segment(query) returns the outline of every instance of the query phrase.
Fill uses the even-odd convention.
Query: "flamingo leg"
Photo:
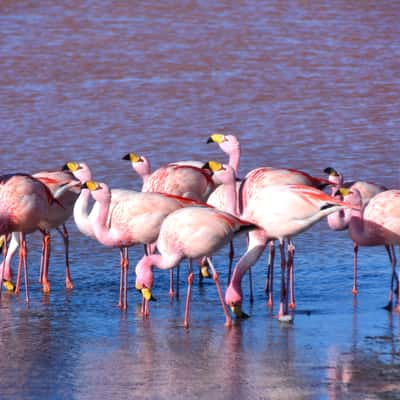
[[[17,276],[15,289],[15,293],[19,295],[21,283],[22,260],[23,256],[23,252],[21,239],[22,239],[21,233],[19,233],[19,239],[20,243],[19,250],[19,259],[18,263]]]
[[[69,289],[73,289],[74,286],[72,280],[70,271],[69,254],[69,234],[65,224],[62,225],[62,230],[58,228],[57,229],[58,233],[59,232],[63,239],[65,251],[65,255],[66,275],[66,288]]]
[[[275,250],[275,246],[274,241],[271,241],[269,245],[269,253],[267,269],[267,279],[265,288],[265,292],[268,298],[268,303],[267,303],[269,308],[272,308],[273,304],[273,272],[274,266]]]
[[[29,288],[28,281],[27,260],[27,249],[26,245],[25,234],[21,233],[20,234],[20,244],[22,260],[23,265],[24,269],[24,279],[25,287],[26,303],[29,303]]]
[[[129,261],[127,248],[123,248],[122,250],[123,256],[123,296],[122,311],[126,311],[128,307],[127,297],[128,277]]]
[[[0,289],[0,299],[2,294],[2,289],[3,285],[4,277],[5,261],[7,256],[8,250],[8,246],[7,241],[8,239],[6,234],[5,240],[3,246],[3,260],[4,258],[3,266],[1,272]]]
[[[226,319],[225,324],[226,327],[231,327],[232,325],[232,321],[225,302],[219,280],[219,277],[217,272],[211,260],[212,259],[208,259],[208,262],[212,271],[213,275],[213,279],[216,285],[218,294],[223,310]]]
[[[187,295],[186,299],[185,312],[184,323],[184,327],[187,328],[189,327],[189,323],[190,305],[191,295],[194,276],[192,268],[192,261],[193,260],[189,259],[189,265],[188,284]]]
[[[50,233],[46,231],[42,231],[43,235],[43,257],[42,278],[42,289],[45,294],[46,292],[46,294],[50,292],[50,285],[48,279],[48,271],[50,255]]]
[[[284,247],[284,241],[280,241],[279,245],[281,258],[281,288],[280,299],[279,312],[278,317],[281,318],[287,315],[288,315],[288,299],[285,280],[285,273],[286,263]]]
[[[295,307],[295,303],[294,282],[294,261],[295,247],[292,241],[290,239],[288,242],[288,274],[289,278],[290,300],[289,306],[292,311]]]
[[[123,306],[123,267],[124,269],[123,265],[124,259],[123,250],[124,249],[120,248],[120,283],[119,298],[118,307],[122,308]]]
[[[180,273],[180,267],[178,264],[176,274],[176,289],[175,296],[178,301],[179,298],[179,289]]]
[[[171,300],[173,299],[174,295],[174,278],[173,269],[170,269],[170,281],[169,296]]]
[[[353,242],[354,259],[353,264],[353,283],[352,294],[355,295],[358,293],[357,284],[357,269],[358,251],[358,244],[355,242]]]

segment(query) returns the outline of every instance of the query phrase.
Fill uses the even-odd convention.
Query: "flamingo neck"
[[[351,211],[351,215],[349,225],[349,234],[352,240],[358,243],[362,243],[363,242],[365,230],[364,227],[363,210],[359,209],[352,209]]]
[[[238,216],[237,207],[237,199],[236,182],[234,181],[224,184],[224,194],[225,198],[224,201],[225,207],[225,211],[233,215]]]
[[[94,233],[89,217],[88,208],[90,195],[90,191],[87,189],[82,189],[80,194],[74,205],[73,213],[74,219],[79,231],[85,235],[89,237],[94,237]]]
[[[228,164],[234,169],[236,176],[238,175],[239,166],[240,162],[240,146],[238,146],[238,147],[231,151],[229,155],[229,160]]]
[[[102,244],[106,246],[113,247],[120,244],[114,240],[112,233],[111,227],[107,227],[107,219],[109,212],[111,199],[110,195],[103,199],[95,201],[97,206],[93,208],[92,215],[93,213],[93,229],[97,240]]]

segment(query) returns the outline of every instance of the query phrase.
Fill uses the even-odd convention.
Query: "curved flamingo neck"
[[[107,227],[107,218],[109,213],[111,198],[111,194],[109,193],[100,199],[96,200],[97,207],[94,207],[92,212],[93,216],[93,229],[97,240],[104,245],[112,247],[119,245],[115,240],[114,236],[113,238],[111,227]]]
[[[80,232],[89,237],[94,237],[94,232],[89,218],[88,205],[89,205],[90,191],[87,189],[82,189],[80,194],[78,198],[75,203],[73,210],[73,214],[75,222]]]

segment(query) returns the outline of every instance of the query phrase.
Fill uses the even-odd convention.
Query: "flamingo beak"
[[[207,143],[211,143],[213,142],[219,144],[225,141],[225,136],[222,134],[217,133],[212,135],[208,138]]]
[[[15,291],[15,287],[13,283],[11,281],[7,280],[3,280],[3,285],[5,289],[9,292],[11,292]]]
[[[155,301],[157,300],[153,297],[150,289],[143,287],[141,290],[142,295],[145,300],[150,301]]]
[[[249,315],[242,311],[241,306],[240,304],[235,304],[230,306],[231,310],[238,319],[245,319],[249,318]]]
[[[203,265],[200,270],[201,274],[202,277],[204,278],[208,278],[210,277],[210,273],[209,272],[208,267],[207,265]]]

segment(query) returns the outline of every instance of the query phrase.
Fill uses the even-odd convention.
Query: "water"
[[[336,1],[330,2],[241,2],[237,4],[203,1],[146,3],[72,1],[62,6],[53,2],[3,1],[0,5],[0,125],[2,140],[0,166],[2,173],[19,171],[30,172],[58,168],[69,160],[86,161],[96,177],[113,187],[140,188],[140,180],[121,157],[130,150],[147,156],[155,167],[171,161],[186,159],[226,160],[217,146],[205,144],[208,136],[216,131],[236,134],[242,143],[241,175],[259,165],[299,168],[319,177],[327,165],[341,170],[347,179],[365,179],[400,188],[398,131],[399,123],[399,3],[391,1]],[[174,398],[257,399],[399,399],[399,316],[383,310],[391,274],[384,248],[361,248],[358,299],[352,297],[352,245],[345,232],[330,232],[324,221],[296,239],[296,282],[297,306],[294,325],[280,325],[264,303],[265,255],[254,268],[255,302],[251,306],[246,291],[245,309],[252,317],[227,330],[212,281],[194,288],[190,330],[183,330],[185,268],[181,274],[181,300],[168,301],[168,274],[157,272],[150,318],[144,321],[136,308],[141,298],[133,287],[134,276],[130,273],[129,310],[123,314],[116,306],[119,282],[118,253],[80,235],[70,220],[72,271],[75,287],[71,294],[64,290],[64,264],[61,238],[54,234],[50,273],[52,290],[49,296],[42,295],[37,280],[41,235],[29,236],[31,303],[27,307],[23,296],[5,295],[0,304],[0,399],[19,399]],[[227,248],[215,257],[225,287]],[[131,263],[141,256],[142,249],[130,249]],[[237,241],[237,255],[244,251],[244,242]]]

